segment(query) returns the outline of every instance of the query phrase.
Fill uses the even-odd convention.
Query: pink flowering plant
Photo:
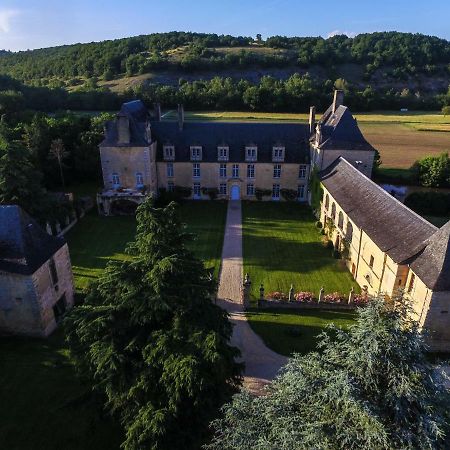
[[[315,297],[313,293],[311,292],[303,291],[305,292],[297,292],[294,296],[295,300],[299,302],[308,303],[315,301]]]
[[[368,300],[368,298],[366,295],[360,294],[356,294],[353,299],[353,303],[357,304],[358,305],[363,305],[367,304]]]
[[[333,292],[335,293],[326,294],[324,297],[323,301],[327,303],[339,303],[344,302],[346,298],[341,294],[337,292]]]

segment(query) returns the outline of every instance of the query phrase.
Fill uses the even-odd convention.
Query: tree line
[[[319,65],[326,68],[337,64],[354,63],[363,65],[367,78],[383,67],[396,79],[419,73],[433,74],[442,69],[448,74],[448,65],[450,61],[450,44],[447,40],[419,34],[392,32],[382,32],[361,34],[353,38],[341,35],[325,39],[321,37],[296,37],[272,36],[264,41],[250,37],[197,33],[171,32],[146,35],[94,43],[69,45],[29,51],[0,53],[0,72],[25,81],[55,78],[66,79],[100,77],[110,79],[120,74],[133,75],[163,68],[188,69],[212,69],[239,67],[283,67],[289,65],[304,67]],[[288,51],[256,56],[252,50],[256,46]],[[225,54],[216,52],[215,48],[242,47],[243,52]],[[185,46],[182,59],[173,58],[169,51]]]

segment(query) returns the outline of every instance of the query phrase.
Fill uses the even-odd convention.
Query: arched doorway
[[[233,185],[231,189],[231,200],[240,200],[240,187],[237,185]]]

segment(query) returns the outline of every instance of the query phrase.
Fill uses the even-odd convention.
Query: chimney
[[[118,143],[121,144],[129,144],[130,142],[130,126],[128,116],[119,114],[118,117],[117,121],[118,137]]]
[[[161,104],[159,102],[154,104],[154,109],[155,121],[161,121]]]
[[[184,108],[182,104],[178,104],[178,118],[179,130],[181,131],[183,130],[184,118]]]
[[[315,114],[316,110],[315,106],[311,106],[310,108],[309,119],[309,130],[310,136],[313,134],[315,125]]]
[[[343,105],[344,99],[344,91],[342,90],[335,90],[334,93],[334,97],[332,109],[332,113],[334,114],[336,110],[339,106]]]

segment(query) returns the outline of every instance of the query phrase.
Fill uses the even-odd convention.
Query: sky
[[[149,0],[79,0],[75,1],[61,0],[0,0],[0,48],[14,51],[46,47],[81,42],[90,42],[158,32],[177,31],[190,31],[249,36],[254,36],[259,33],[266,37],[274,35],[299,36],[330,36],[334,34],[345,34],[352,36],[361,33],[379,31],[392,31],[415,32],[437,36],[450,40],[450,0],[339,0],[306,1],[302,0]]]

